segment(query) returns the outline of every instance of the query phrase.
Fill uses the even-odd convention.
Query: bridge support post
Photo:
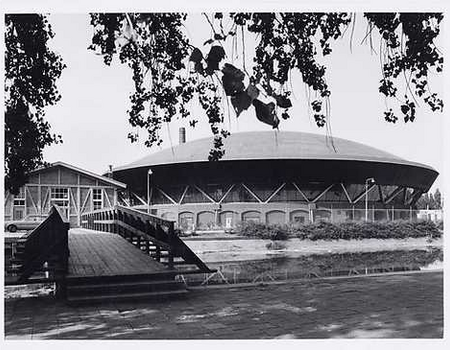
[[[172,221],[169,225],[168,230],[168,241],[169,245],[168,254],[168,265],[169,269],[173,269],[174,267],[174,241],[173,237],[175,233],[174,229],[174,225]]]

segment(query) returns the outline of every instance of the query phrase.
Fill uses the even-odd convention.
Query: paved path
[[[70,307],[61,302],[48,299],[35,299],[7,301],[5,305],[5,334],[7,339],[159,339],[276,338],[376,338],[443,338],[443,276],[442,272],[417,273],[309,281],[236,288],[210,288],[192,291],[185,299],[165,302],[140,302],[78,307]]]

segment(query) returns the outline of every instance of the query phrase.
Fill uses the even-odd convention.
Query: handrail
[[[62,211],[57,205],[53,205],[46,219],[38,225],[35,229],[25,236],[23,240],[24,244],[21,272],[17,282],[24,282],[50,258],[50,256],[54,256],[57,262],[61,265],[63,272],[67,272],[69,251],[68,244],[68,232],[70,225],[68,220]]]
[[[109,232],[117,233],[126,238],[133,235],[138,241],[151,242],[157,247],[157,259],[158,261],[161,248],[168,250],[168,264],[169,268],[174,268],[174,258],[179,257],[183,259],[186,264],[194,264],[203,272],[212,272],[206,264],[176,235],[174,227],[175,222],[127,207],[117,205],[111,208],[106,208],[82,214],[82,227],[84,228]]]

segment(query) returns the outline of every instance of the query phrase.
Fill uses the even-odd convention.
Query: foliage
[[[429,193],[424,193],[418,200],[416,205],[418,209],[428,209],[432,210],[441,209],[443,208],[443,202],[441,193],[439,189],[436,189],[434,193],[435,194]]]
[[[426,237],[437,238],[441,237],[442,233],[434,222],[430,221],[422,221],[412,222],[400,221],[360,222],[350,222],[334,223],[323,221],[312,224],[283,226],[277,225],[267,225],[259,223],[247,222],[241,223],[237,229],[237,233],[243,236],[275,240],[284,240],[290,238],[298,238],[304,240],[333,240],[342,239],[346,240],[357,239],[355,240],[372,238],[377,239],[385,239],[392,238],[397,239]]]
[[[203,109],[215,139],[208,159],[217,160],[224,156],[223,139],[230,134],[224,126],[224,103],[231,104],[237,115],[252,107],[258,120],[277,129],[281,119],[288,119],[293,89],[291,75],[299,73],[310,94],[310,111],[319,127],[329,127],[330,105],[329,99],[331,92],[326,80],[326,66],[320,63],[322,58],[332,53],[332,41],[343,37],[348,28],[355,23],[355,16],[347,13],[239,13],[203,15],[211,28],[211,34],[202,48],[192,46],[186,36],[184,26],[187,15],[175,13],[95,13],[90,15],[94,32],[90,49],[103,56],[105,64],[110,64],[114,56],[118,56],[121,62],[128,65],[133,73],[134,91],[130,97],[129,122],[136,129],[127,136],[133,142],[138,140],[140,128],[147,132],[146,146],[161,144],[160,129],[164,123],[170,123],[174,117],[189,118],[189,123],[193,128],[200,120],[190,114],[190,103],[196,98]],[[28,171],[43,163],[42,152],[44,147],[61,141],[60,137],[50,133],[50,126],[44,118],[44,108],[60,100],[56,82],[65,66],[59,55],[49,49],[48,42],[54,35],[45,15],[31,14],[9,15],[5,16],[6,31],[5,36],[6,53],[5,58],[5,174],[6,188],[15,193],[24,182]],[[398,120],[391,103],[399,104],[405,122],[414,121],[418,102],[416,97],[420,98],[434,111],[443,111],[443,102],[429,87],[429,74],[443,71],[443,56],[434,43],[440,32],[441,13],[365,13],[369,30],[364,40],[369,39],[373,50],[372,33],[379,32],[382,77],[379,90],[386,98],[387,109],[384,113],[386,121],[394,122]],[[250,39],[256,43],[251,71],[246,68],[246,41]],[[242,61],[239,67],[232,65],[228,59],[235,56]],[[242,54],[237,52],[238,42],[242,43]],[[224,49],[232,47],[231,54]],[[405,93],[399,93],[405,84]]]
[[[279,240],[284,240],[288,239],[288,232],[286,227],[278,225],[267,225],[260,223],[256,223],[252,221],[247,222],[241,222],[236,229],[236,232],[240,235],[246,237],[253,237],[262,239]]]
[[[430,68],[433,67],[436,72],[441,72],[443,68],[443,56],[433,42],[439,33],[439,24],[443,18],[443,14],[435,13],[379,13],[373,14],[366,13],[365,16],[368,20],[372,30],[376,26],[382,38],[380,45],[380,60],[382,64],[382,73],[383,77],[380,83],[379,91],[388,98],[395,99],[402,99],[401,110],[405,122],[414,121],[416,113],[417,97],[421,97],[425,103],[429,105],[432,111],[443,111],[443,101],[429,89],[428,79]],[[402,75],[407,85],[407,90],[402,98],[394,81]],[[385,113],[385,120],[396,123],[397,118],[390,107]]]
[[[42,152],[44,147],[61,141],[60,137],[50,133],[50,125],[44,118],[46,106],[55,104],[60,98],[56,85],[56,82],[65,66],[62,61],[60,56],[48,48],[48,42],[54,35],[50,26],[45,16],[33,14],[6,14],[5,19],[6,28],[5,39],[6,52],[5,57],[5,188],[15,194],[19,191],[20,186],[26,182],[26,173],[43,164],[43,157]]]
[[[104,56],[105,63],[110,64],[113,56],[118,55],[122,63],[127,63],[133,71],[135,91],[131,97],[130,122],[133,127],[142,128],[148,131],[147,146],[162,143],[159,133],[162,123],[169,123],[175,116],[190,117],[188,105],[193,98],[197,97],[206,115],[214,136],[214,146],[209,155],[209,160],[218,160],[224,155],[223,140],[229,133],[223,125],[224,117],[224,100],[233,106],[237,116],[253,106],[257,119],[277,129],[281,119],[288,119],[292,102],[290,98],[293,91],[291,75],[297,72],[310,92],[310,111],[319,127],[329,126],[328,119],[330,115],[330,90],[326,80],[326,66],[320,63],[321,58],[332,53],[331,42],[342,37],[356,17],[348,13],[239,13],[203,15],[211,28],[211,36],[203,43],[207,50],[190,45],[183,27],[187,14],[159,13],[149,14],[136,13],[132,14],[91,14],[91,22],[95,30],[90,49]],[[443,15],[439,13],[367,13],[363,15],[368,23],[368,32],[363,41],[369,38],[373,52],[373,33],[379,32],[382,79],[380,83],[379,92],[386,97],[385,120],[396,123],[398,117],[389,103],[400,104],[399,110],[405,122],[415,121],[418,96],[434,111],[443,111],[443,101],[429,88],[428,79],[430,72],[442,72],[443,58],[435,43]],[[246,41],[250,38],[256,42],[251,73],[246,68]],[[229,57],[242,58],[240,68],[230,65]],[[136,131],[128,136],[132,141],[136,141],[139,135]],[[191,117],[190,124],[194,128],[199,119]],[[238,53],[238,42],[242,43],[242,53]],[[401,85],[406,85],[405,92],[400,94]],[[231,53],[225,51],[231,46]]]
[[[92,44],[89,48],[103,55],[105,63],[109,65],[114,55],[118,54],[121,62],[129,65],[133,72],[135,91],[130,97],[131,103],[131,108],[128,112],[131,126],[148,130],[148,137],[145,144],[149,147],[155,144],[159,145],[162,141],[159,135],[159,131],[164,123],[170,123],[176,115],[186,118],[191,115],[187,105],[196,95],[210,123],[212,132],[215,136],[215,149],[211,151],[210,158],[215,159],[222,157],[222,138],[227,136],[228,132],[218,127],[223,121],[223,113],[220,107],[221,96],[217,86],[212,80],[211,75],[223,54],[215,45],[210,52],[207,68],[196,74],[189,75],[181,73],[186,72],[189,56],[193,62],[198,62],[203,58],[201,52],[191,46],[183,32],[183,23],[186,18],[186,14],[168,13],[156,13],[152,14],[91,14],[91,23],[95,29]],[[139,140],[138,132],[128,134],[129,139],[133,142]],[[196,120],[192,119],[190,123],[195,126]]]

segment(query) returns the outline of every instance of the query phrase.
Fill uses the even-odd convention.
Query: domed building
[[[409,161],[366,145],[334,137],[333,142],[325,136],[300,132],[251,132],[235,133],[224,140],[225,156],[218,162],[208,162],[208,155],[212,145],[212,138],[205,138],[185,143],[184,130],[180,130],[180,144],[145,157],[130,164],[113,169],[113,179],[127,184],[131,197],[121,199],[139,209],[149,209],[152,213],[177,222],[179,227],[188,230],[208,230],[233,228],[239,221],[254,221],[272,224],[305,223],[320,220],[344,221],[349,220],[389,220],[403,216],[410,217],[415,204],[421,194],[428,191],[439,174],[429,166]]]

